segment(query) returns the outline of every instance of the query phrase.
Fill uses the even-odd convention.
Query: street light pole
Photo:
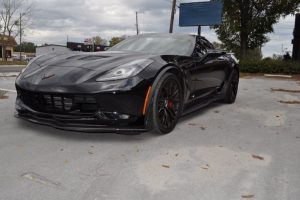
[[[173,0],[172,7],[171,15],[170,22],[169,33],[173,33],[173,28],[174,18],[176,6],[176,0]]]

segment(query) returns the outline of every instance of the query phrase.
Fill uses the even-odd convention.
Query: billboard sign
[[[222,23],[223,3],[220,1],[210,1],[206,2],[201,2],[185,3],[181,3],[180,6],[179,22],[179,26],[183,27],[186,26],[206,26],[219,25]]]
[[[87,45],[93,45],[93,38],[88,38],[84,39],[84,44]]]

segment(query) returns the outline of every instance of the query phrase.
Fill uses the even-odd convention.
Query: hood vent
[[[108,56],[93,55],[88,55],[90,56],[85,56],[79,59],[80,60],[85,60],[83,61],[87,60],[85,61],[93,60],[97,60],[105,58],[108,58]]]

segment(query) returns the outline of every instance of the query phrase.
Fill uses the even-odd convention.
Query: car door
[[[192,90],[190,98],[191,100],[207,96],[215,92],[219,88],[221,87],[224,82],[225,78],[226,69],[227,63],[222,57],[221,53],[216,51],[210,43],[202,37],[198,37],[194,55],[194,66],[190,70],[190,81]]]

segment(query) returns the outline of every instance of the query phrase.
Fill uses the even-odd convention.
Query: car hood
[[[78,53],[78,52],[63,54],[50,54],[41,56],[34,61],[37,64],[42,67],[59,67],[64,68],[62,67],[82,68],[90,70],[101,71],[114,68],[122,64],[127,63],[136,59],[145,58],[149,57],[149,55],[138,53],[127,53],[123,52],[107,51],[108,52],[85,53]]]
[[[87,53],[82,53],[74,52],[76,53],[58,54],[50,54],[41,56],[37,58],[31,63],[28,66],[24,72],[20,76],[17,81],[18,83],[22,82],[22,85],[26,85],[26,88],[34,88],[52,85],[53,87],[57,86],[61,86],[74,85],[93,80],[103,73],[108,71],[123,64],[139,59],[143,59],[150,58],[151,55],[136,53],[112,52],[108,51],[107,52]]]

